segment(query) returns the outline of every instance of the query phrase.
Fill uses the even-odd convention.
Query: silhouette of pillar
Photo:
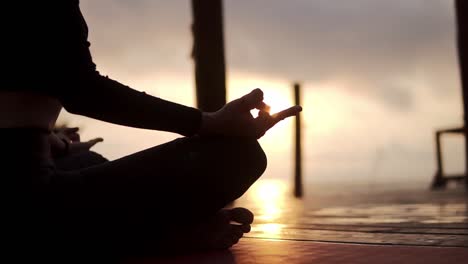
[[[302,163],[301,128],[301,117],[299,112],[295,118],[295,165],[294,188],[294,195],[297,197],[302,197],[303,193],[302,172]],[[300,84],[296,83],[294,85],[294,89],[295,105],[301,105],[300,90]]]
[[[192,28],[194,39],[193,50],[192,54],[195,64],[197,107],[203,111],[212,112],[217,110],[224,106],[226,102],[225,71],[223,23],[222,0],[192,0],[193,23]]]
[[[456,0],[455,3],[456,7],[457,35],[457,42],[460,71],[462,91],[464,116],[463,114],[464,122],[464,129],[468,124],[468,58],[468,0]],[[465,131],[465,175],[468,174],[468,141],[467,136]],[[465,183],[468,188],[468,177],[465,176]]]

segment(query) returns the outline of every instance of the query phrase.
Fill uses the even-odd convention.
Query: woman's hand
[[[62,128],[57,128],[56,131],[57,135],[61,138],[63,138],[67,139],[71,142],[80,142],[80,137],[79,132],[78,134],[79,128],[77,127],[71,127],[73,128],[67,127],[60,127]]]
[[[80,136],[78,132],[79,128],[75,127],[73,128],[64,127],[54,130],[56,131],[50,134],[49,139],[51,145],[51,149],[54,156],[64,156],[83,152],[88,151],[95,145],[100,142],[103,142],[103,138],[95,138],[88,141],[81,141]]]
[[[70,155],[71,154],[78,153],[88,151],[95,145],[100,142],[103,142],[103,138],[97,138],[87,141],[81,142],[71,142],[69,148]]]
[[[203,113],[202,124],[199,133],[201,135],[210,135],[212,134],[234,136],[243,136],[259,138],[263,136],[268,130],[282,120],[289,117],[296,115],[303,110],[301,106],[294,106],[272,115],[269,114],[269,106],[263,102],[263,92],[257,88],[250,93],[240,98],[230,102],[221,109],[216,112],[210,113]],[[258,117],[254,118],[250,112],[252,109],[256,109],[260,110]]]

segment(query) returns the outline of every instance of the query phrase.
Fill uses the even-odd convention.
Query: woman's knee
[[[213,137],[196,137],[189,140],[193,144],[195,152],[191,154],[193,166],[197,172],[196,172],[210,188],[209,189],[214,192],[217,197],[222,197],[223,201],[228,202],[232,201],[240,197],[264,172],[267,166],[267,158],[263,150],[255,138],[230,137],[222,136],[215,136]]]
[[[241,163],[245,164],[246,169],[248,174],[252,177],[255,182],[258,178],[262,175],[266,169],[267,165],[267,158],[265,153],[260,145],[256,139],[243,139],[239,141],[239,158],[241,159]]]
[[[264,172],[267,166],[267,157],[257,140],[248,138],[243,138],[239,139],[232,139],[230,147],[228,147],[228,151],[230,151],[230,155],[229,167],[230,173],[228,173],[228,177],[225,181],[226,186],[225,190],[229,195],[231,200],[237,199],[245,193],[249,188]]]
[[[253,176],[257,178],[261,176],[267,167],[267,158],[261,146],[255,138],[239,137],[220,137],[198,138],[204,157],[209,157],[210,164],[223,169]]]

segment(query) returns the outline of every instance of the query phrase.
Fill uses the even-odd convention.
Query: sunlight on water
[[[276,220],[281,216],[283,212],[284,202],[284,197],[286,194],[286,187],[284,181],[276,180],[265,180],[263,181],[259,181],[257,185],[256,183],[249,192],[249,195],[258,208],[258,213],[256,219],[270,222]],[[269,230],[273,230],[271,226],[266,228]]]
[[[374,217],[380,216],[385,217],[385,216],[398,214],[400,215],[424,217],[433,216],[465,216],[467,212],[466,206],[464,203],[446,204],[434,204],[421,203],[417,204],[402,204],[380,205],[367,205],[364,207],[335,207],[322,209],[312,213],[316,216],[339,215],[370,215]]]
[[[268,224],[259,224],[254,227],[254,231],[263,233],[264,235],[270,238],[277,238],[281,237],[282,232],[285,226],[284,224],[270,223],[266,223]]]
[[[284,181],[276,180],[263,180],[254,185],[249,193],[253,202],[257,205],[256,220],[264,223],[253,226],[253,231],[261,233],[270,238],[277,238],[281,236],[284,225],[277,223],[284,213],[283,211],[284,205],[284,198],[286,194],[286,188]]]
[[[419,203],[417,204],[367,205],[340,207],[334,207],[326,208],[306,213],[307,217],[306,221],[310,223],[318,219],[323,222],[324,221],[337,224],[363,224],[404,223],[409,222],[430,224],[453,223],[465,223],[468,221],[466,203],[442,204],[437,204]]]

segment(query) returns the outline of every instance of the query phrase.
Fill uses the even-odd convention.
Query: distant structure
[[[457,29],[457,43],[462,91],[463,107],[464,115],[463,113],[464,124],[460,127],[436,131],[436,147],[437,169],[432,185],[433,190],[434,189],[444,188],[449,180],[465,181],[465,185],[468,189],[468,182],[467,178],[468,168],[468,139],[467,135],[468,115],[468,0],[455,0],[456,21]],[[452,175],[444,176],[442,156],[441,137],[444,134],[451,134],[460,134],[465,136],[465,172],[461,175]]]
[[[226,104],[225,64],[224,49],[223,22],[222,0],[192,0],[193,23],[192,29],[194,40],[192,55],[195,63],[196,91],[197,105],[200,110],[208,112],[213,112],[219,109]]]
[[[295,197],[299,197],[299,198],[303,196],[302,168],[302,158],[301,125],[301,116],[299,112],[295,118],[295,165],[294,188],[294,193]],[[301,91],[299,82],[293,85],[294,89],[295,105],[301,105]]]

